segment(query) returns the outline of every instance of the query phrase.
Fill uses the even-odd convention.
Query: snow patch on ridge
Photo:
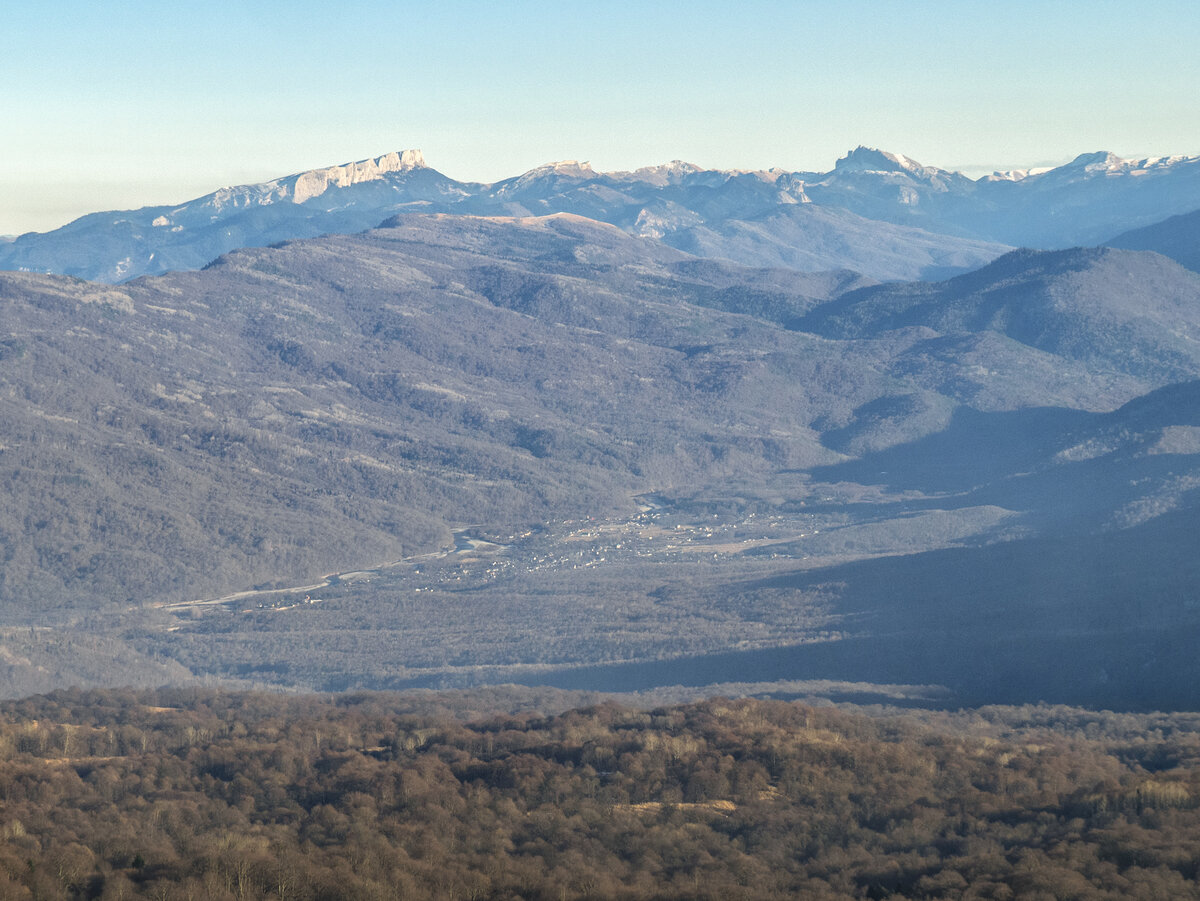
[[[519,180],[530,179],[551,174],[572,177],[588,178],[598,175],[588,161],[564,160],[545,164],[523,174]]]
[[[980,180],[989,182],[1004,181],[1016,182],[1032,176],[1043,174],[1052,170],[1053,167],[1033,167],[1035,168],[1015,169],[1000,171],[996,171],[984,177]]]
[[[648,183],[653,185],[662,186],[679,183],[688,176],[704,171],[700,166],[677,159],[661,165],[641,167],[631,172],[617,172],[607,173],[610,177]]]
[[[1061,169],[1068,170],[1081,170],[1089,175],[1104,174],[1125,174],[1136,175],[1169,168],[1180,163],[1192,162],[1200,158],[1181,156],[1149,157],[1140,159],[1132,158],[1123,158],[1105,150],[1097,152],[1081,154]]]

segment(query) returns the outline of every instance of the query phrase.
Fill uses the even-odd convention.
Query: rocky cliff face
[[[295,176],[291,199],[298,204],[321,195],[331,186],[342,188],[364,182],[378,180],[388,173],[405,171],[426,166],[422,151],[413,149],[390,153],[376,158],[313,170]]]

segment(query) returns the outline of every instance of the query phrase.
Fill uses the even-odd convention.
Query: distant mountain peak
[[[676,174],[688,174],[703,171],[701,167],[682,160],[676,159],[667,163],[654,166],[640,168],[635,172],[660,172]]]
[[[1127,167],[1133,161],[1124,159],[1108,151],[1099,151],[1081,154],[1063,168],[1083,169],[1089,171],[1115,170]]]
[[[1178,155],[1172,156],[1137,158],[1123,158],[1106,150],[1092,153],[1081,154],[1069,163],[1062,167],[1063,170],[1090,173],[1138,174],[1155,170],[1160,172],[1182,164],[1193,164],[1200,158]]]
[[[919,173],[926,168],[919,163],[901,154],[892,153],[861,145],[835,163],[835,171],[871,171]]]
[[[523,175],[522,178],[532,178],[547,175],[561,175],[571,177],[587,178],[597,176],[589,161],[567,160],[548,163],[531,170]]]
[[[1052,167],[1035,167],[1031,168],[1003,170],[1003,171],[998,170],[989,175],[982,177],[981,181],[991,182],[1002,181],[1016,182],[1034,176],[1046,173],[1052,171]]]
[[[608,173],[612,176],[657,185],[676,184],[687,176],[705,171],[700,167],[691,163],[676,159],[668,163],[652,166],[641,167],[631,172]]]
[[[382,156],[344,164],[312,170],[293,176],[292,201],[298,204],[322,194],[330,187],[346,187],[358,183],[377,180],[392,172],[400,172],[427,167],[422,151],[418,149],[411,149],[386,154]]]
[[[377,181],[392,173],[403,172],[427,167],[421,149],[409,149],[390,153],[374,158],[310,170],[260,183],[223,187],[196,202],[209,204],[218,214],[224,209],[253,206],[290,201],[298,205],[320,196],[331,188],[342,188],[365,182]],[[155,225],[170,225],[170,219],[162,216],[162,222],[155,221]],[[189,205],[185,204],[171,211],[177,213]]]

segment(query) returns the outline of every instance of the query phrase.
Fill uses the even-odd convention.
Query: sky
[[[428,164],[455,179],[491,182],[557,159],[589,160],[599,170],[621,170],[681,159],[707,167],[825,171],[860,143],[977,176],[991,170],[1056,164],[1101,149],[1132,157],[1200,153],[1200,10],[1191,2],[877,2],[590,2],[313,3],[306,0],[170,4],[139,2],[35,4],[9,0],[0,37],[0,235],[51,230],[87,212],[183,202],[213,190],[411,148],[423,149]]]

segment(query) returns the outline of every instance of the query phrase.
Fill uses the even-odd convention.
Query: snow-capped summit
[[[564,180],[568,182],[595,179],[598,175],[588,161],[562,160],[544,164],[534,168],[516,177],[502,180],[491,185],[497,198],[508,199],[524,196],[529,191],[540,191],[551,185],[556,185]]]
[[[835,162],[835,171],[844,172],[852,171],[893,172],[903,171],[916,174],[927,168],[901,154],[892,153],[861,145]]]
[[[887,152],[861,145],[836,162],[834,170],[813,180],[833,183],[848,175],[853,180],[860,180],[865,177],[882,185],[907,185],[924,190],[932,190],[939,193],[966,189],[969,179],[957,172],[952,172],[933,166],[927,166],[902,154]],[[916,204],[915,196],[909,192],[900,201],[905,204]]]
[[[381,179],[391,173],[398,173],[427,167],[421,149],[411,149],[386,154],[379,157],[306,171],[262,183],[224,187],[205,197],[184,205],[172,211],[176,216],[188,208],[211,208],[212,213],[219,215],[223,210],[242,208],[289,201],[298,205],[320,196],[332,187],[341,188]]]
[[[1107,180],[1133,178],[1137,180],[1156,180],[1165,176],[1181,176],[1187,171],[1195,172],[1200,165],[1200,157],[1172,156],[1137,158],[1124,158],[1108,151],[1099,151],[1080,155],[1068,163],[1050,171],[1046,176],[1051,180],[1065,182],[1092,180],[1100,178]]]
[[[1001,171],[996,171],[988,175],[982,177],[979,181],[988,182],[1018,182],[1030,177],[1042,174],[1051,171],[1051,167],[1032,167],[1034,168],[1013,169]]]
[[[548,163],[530,170],[522,175],[522,179],[531,179],[548,175],[554,175],[584,178],[593,177],[597,174],[588,161],[568,160],[562,160]]]
[[[677,159],[661,165],[641,167],[631,172],[619,172],[607,173],[613,177],[624,180],[639,181],[659,186],[680,183],[684,178],[704,171],[700,166]]]
[[[322,194],[330,187],[345,187],[362,182],[378,180],[388,173],[427,167],[422,152],[418,148],[391,153],[375,158],[305,172],[293,177],[292,202],[300,203]]]
[[[1087,172],[1114,171],[1129,168],[1129,164],[1134,161],[1124,159],[1110,152],[1104,151],[1081,154],[1062,168],[1067,169],[1081,169]]]

